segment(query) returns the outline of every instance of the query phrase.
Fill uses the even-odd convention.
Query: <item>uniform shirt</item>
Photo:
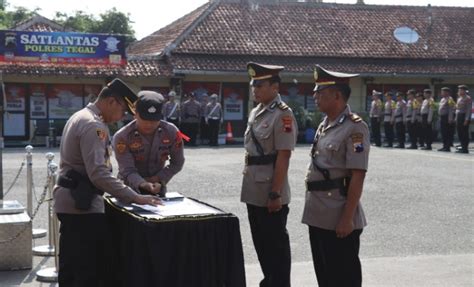
[[[316,145],[315,150],[316,162],[319,167],[329,170],[330,179],[333,179],[350,176],[352,169],[368,170],[368,158],[370,146],[370,138],[367,124],[363,121],[355,122],[351,116],[350,107],[348,106],[334,122],[329,122],[327,116],[319,126],[315,138]],[[309,225],[329,230],[335,230],[337,224],[342,214],[346,201],[346,197],[342,196],[337,188],[335,190],[306,192],[305,203],[302,222]],[[362,205],[359,203],[354,215],[353,222],[355,229],[360,229],[367,225]],[[306,177],[306,181],[319,181],[324,180],[324,175],[313,166],[312,158],[311,158]]]
[[[379,99],[375,100],[372,100],[371,105],[370,111],[369,113],[370,117],[381,117],[382,113],[382,109],[383,105],[381,100]]]
[[[160,121],[159,127],[151,137],[151,141],[145,136],[139,133],[137,129],[136,121],[134,120],[122,128],[114,135],[113,142],[116,157],[119,167],[119,177],[123,179],[127,185],[138,191],[139,185],[146,181],[143,177],[158,176],[161,181],[165,183],[169,182],[172,177],[182,169],[184,162],[183,143],[177,128],[174,124],[163,121]]]
[[[414,111],[412,119],[412,122],[418,121],[416,122],[421,122],[421,104],[418,100],[414,100],[414,102],[413,107]]]
[[[218,120],[222,118],[222,111],[221,104],[216,102],[216,103],[209,102],[206,106],[205,113],[204,113],[207,118],[210,119]]]
[[[394,112],[393,115],[395,122],[403,122],[406,116],[406,102],[403,100],[396,102],[396,107]]]
[[[60,148],[60,158],[59,175],[65,175],[71,168],[83,175],[88,177],[97,188],[114,196],[126,203],[131,202],[136,193],[112,175],[112,167],[110,162],[110,158],[112,149],[110,145],[108,127],[101,118],[99,109],[92,102],[84,108],[72,115],[64,127]],[[54,208],[56,213],[68,213],[72,214],[87,213],[104,213],[104,204],[102,196],[96,194],[92,201],[90,210],[85,211],[74,208],[75,203],[68,188],[55,186],[54,191],[54,197],[55,203]]]
[[[396,107],[396,103],[392,100],[388,101],[386,101],[384,107],[384,122],[391,122],[394,111]]]
[[[406,113],[405,122],[413,122],[414,114],[414,104],[415,100],[408,99],[406,106]]]
[[[421,112],[420,110],[421,115],[428,115],[428,117],[427,121],[431,124],[433,116],[434,100],[431,98],[424,100],[421,106]]]
[[[465,114],[465,119],[471,120],[472,106],[472,101],[470,96],[466,95],[463,97],[459,96],[457,100],[456,109],[456,115],[461,114]]]
[[[180,114],[180,108],[178,103],[173,101],[173,102],[167,101],[163,106],[162,113],[164,117],[164,120],[170,119],[172,120],[176,120],[179,118]]]
[[[201,114],[201,107],[200,103],[195,100],[190,99],[183,103],[182,108],[181,121],[185,123],[198,123],[200,122]]]
[[[454,113],[456,104],[451,96],[447,97],[442,97],[439,103],[438,114],[441,116],[448,116],[448,120],[453,120],[454,116]]]
[[[259,156],[256,146],[251,136],[250,129],[253,128],[255,136],[262,147],[265,155],[272,154],[276,154],[278,150],[293,150],[296,144],[297,133],[298,129],[295,118],[292,111],[286,104],[282,102],[279,94],[273,102],[266,106],[262,104],[257,105],[250,113],[246,131],[245,130],[244,144],[246,152],[249,156]],[[242,188],[241,193],[241,201],[247,203],[257,206],[266,207],[268,200],[268,194],[271,190],[272,186],[274,168],[272,163],[267,165],[252,165],[244,167]],[[286,175],[281,191],[280,189],[282,204],[288,204],[290,201],[290,186]]]

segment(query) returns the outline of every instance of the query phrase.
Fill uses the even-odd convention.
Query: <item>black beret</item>
[[[152,121],[158,121],[162,119],[162,106],[165,100],[163,96],[157,92],[144,90],[138,93],[138,99],[136,103],[136,111],[142,119]]]

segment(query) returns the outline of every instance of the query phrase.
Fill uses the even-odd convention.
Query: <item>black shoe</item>
[[[450,148],[441,148],[436,151],[446,152],[450,152]]]
[[[426,146],[424,144],[420,144],[419,146],[420,148],[424,148]]]
[[[406,147],[403,145],[397,145],[393,147],[396,148],[404,149]]]
[[[421,147],[421,150],[432,150],[432,147],[431,147],[425,146],[427,147]]]
[[[459,149],[454,152],[456,153],[460,153],[467,154],[470,152],[466,149]]]
[[[415,149],[419,148],[415,145],[412,145],[407,148],[408,149]]]
[[[386,144],[382,146],[384,147],[388,147],[392,148],[394,146],[391,144]]]

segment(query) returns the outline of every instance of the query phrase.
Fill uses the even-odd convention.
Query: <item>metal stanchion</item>
[[[32,201],[33,195],[32,185],[33,185],[32,158],[32,154],[33,146],[29,145],[25,147],[26,152],[27,152],[26,156],[27,172],[27,212],[30,218],[32,218],[33,209],[33,205]],[[33,228],[32,233],[32,235],[33,239],[40,238],[42,238],[46,236],[47,232],[45,229],[37,229]]]
[[[36,273],[38,281],[45,282],[58,282],[58,275],[59,267],[58,258],[59,228],[59,223],[57,217],[51,207],[49,216],[50,218],[50,239],[52,243],[53,254],[55,261],[55,267],[45,268],[41,269]],[[56,182],[57,173],[58,166],[54,163],[50,163],[48,171],[50,172],[49,190],[49,194],[52,194],[52,190]],[[54,200],[50,197],[50,206],[54,206],[51,202]]]
[[[53,208],[52,193],[56,180],[52,178],[54,174],[53,169],[57,171],[57,165],[53,161],[54,157],[53,153],[50,152],[45,155],[48,161],[48,173],[47,171],[49,181],[48,188],[48,211],[49,211],[48,215],[49,219],[48,221],[49,245],[44,245],[38,246],[33,248],[33,254],[37,256],[53,256],[55,251],[54,246],[54,235],[52,231],[54,223],[53,220],[54,215]]]

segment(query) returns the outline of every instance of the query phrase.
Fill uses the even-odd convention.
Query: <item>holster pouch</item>
[[[75,203],[75,208],[82,210],[89,210],[91,206],[92,200],[96,194],[99,195],[103,195],[104,192],[96,188],[92,183],[87,176],[84,176],[76,171],[71,169],[64,176],[60,176],[57,183],[58,185],[69,189],[72,197]]]

